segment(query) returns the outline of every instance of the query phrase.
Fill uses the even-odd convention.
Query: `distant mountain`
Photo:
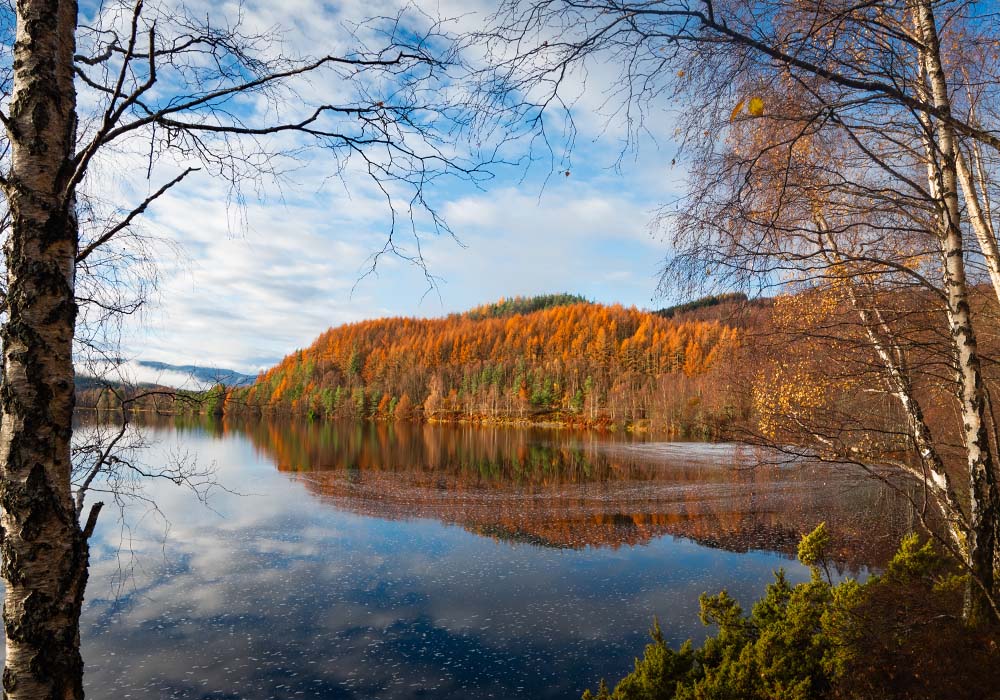
[[[251,386],[256,380],[256,375],[245,374],[230,369],[192,365],[174,365],[160,362],[141,360],[135,360],[134,364],[154,371],[166,373],[175,373],[188,376],[197,381],[208,384],[221,384],[231,387]]]
[[[155,386],[200,391],[221,383],[228,387],[247,387],[254,383],[256,376],[242,373],[230,369],[192,365],[176,365],[160,362],[144,360],[121,360],[114,364],[108,363],[106,369],[99,372],[103,376],[95,377],[93,371],[79,370],[76,380],[78,389],[86,389],[97,388],[108,383],[115,384],[127,384],[148,387]]]

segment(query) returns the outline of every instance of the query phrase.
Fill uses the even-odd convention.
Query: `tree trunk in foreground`
[[[68,186],[75,143],[76,109],[73,76],[77,3],[71,0],[19,0],[15,5],[17,16],[13,91],[8,128],[13,163],[5,187],[11,214],[11,233],[7,245],[8,287],[2,331],[3,373],[0,383],[0,498],[2,533],[0,568],[6,587],[3,613],[6,636],[6,664],[2,678],[4,698],[69,700],[83,698],[79,622],[87,573],[88,546],[71,499],[71,420],[74,403],[72,344],[77,309],[74,298],[74,272],[78,241],[72,188]]]
[[[959,198],[960,172],[960,153],[956,134],[946,121],[939,119],[934,122],[936,145],[927,151],[930,191],[937,194],[942,204],[939,214],[941,230],[941,249],[949,328],[954,343],[958,392],[969,476],[970,508],[966,547],[967,564],[975,580],[967,587],[965,616],[970,624],[979,624],[996,620],[995,598],[995,566],[1000,505],[992,453],[987,432],[988,419],[979,352],[971,312],[969,285],[966,277]],[[931,0],[919,0],[916,4],[916,24],[922,40],[921,57],[932,102],[940,114],[951,115],[951,106]]]

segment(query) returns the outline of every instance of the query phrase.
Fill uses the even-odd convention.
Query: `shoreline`
[[[437,416],[408,418],[335,416],[330,417],[257,410],[251,411],[224,412],[220,414],[137,407],[128,409],[130,414],[153,415],[164,418],[181,417],[215,420],[261,420],[268,419],[291,420],[315,423],[358,422],[378,424],[438,425],[469,426],[488,428],[537,428],[549,430],[576,430],[600,433],[654,435],[675,438],[717,441],[721,432],[718,428],[704,425],[676,427],[654,425],[647,419],[622,423],[608,419],[584,420],[547,414],[545,418],[534,420],[528,417]],[[99,414],[122,414],[121,408],[101,408],[89,407],[77,407],[75,411]]]

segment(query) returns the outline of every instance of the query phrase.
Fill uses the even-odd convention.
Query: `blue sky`
[[[668,112],[648,114],[650,134],[614,168],[621,149],[622,125],[599,114],[604,88],[600,69],[592,72],[574,114],[580,132],[571,158],[571,176],[550,176],[547,162],[528,170],[502,168],[482,192],[456,181],[433,189],[434,201],[461,243],[447,236],[423,238],[423,255],[438,284],[430,293],[422,271],[411,263],[384,256],[375,274],[361,279],[371,255],[383,246],[390,215],[382,198],[362,176],[346,173],[346,185],[332,179],[320,159],[282,182],[265,183],[241,212],[228,207],[225,184],[198,173],[152,205],[144,226],[155,236],[178,243],[180,254],[172,250],[159,256],[159,290],[154,304],[128,328],[122,344],[128,357],[180,364],[213,365],[254,373],[310,342],[328,326],[381,316],[438,316],[506,296],[559,292],[580,293],[596,301],[656,308],[670,301],[656,297],[657,275],[668,245],[648,227],[657,206],[676,196],[683,183],[683,170],[670,164],[675,154]],[[372,12],[371,4],[339,3],[336,8],[301,0],[284,17],[295,18],[287,36],[310,47],[317,33],[329,33],[354,12]],[[248,15],[265,25],[274,21],[268,3],[248,4]],[[477,15],[465,15],[462,22],[475,23]],[[459,14],[445,5],[439,12]],[[476,8],[463,2],[462,11]]]

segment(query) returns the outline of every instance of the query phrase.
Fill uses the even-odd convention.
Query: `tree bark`
[[[943,118],[934,120],[935,146],[927,152],[930,184],[940,202],[939,220],[942,262],[947,298],[947,315],[955,351],[956,375],[969,480],[969,524],[966,547],[967,563],[974,580],[967,590],[965,616],[971,625],[997,619],[994,603],[995,575],[994,571],[1000,507],[992,454],[987,432],[986,403],[976,337],[971,314],[968,283],[966,279],[959,199],[958,146],[955,132],[947,121],[951,107],[931,0],[915,0],[915,18],[922,42],[920,53],[933,105]]]
[[[960,149],[956,149],[956,171],[961,184],[971,224],[985,261],[995,295],[1000,301],[1000,251],[988,212],[980,198],[981,193],[977,191],[976,184],[965,155]]]
[[[963,505],[952,485],[950,476],[938,451],[929,426],[925,420],[923,410],[914,393],[911,379],[906,371],[903,351],[896,342],[878,307],[869,307],[859,296],[858,289],[863,288],[864,277],[851,274],[844,277],[845,287],[850,303],[858,315],[870,343],[886,372],[887,384],[907,419],[912,440],[920,459],[920,467],[905,467],[906,471],[919,481],[933,495],[947,524],[949,538],[954,546],[962,548],[965,544],[968,521]],[[818,202],[814,207],[813,217],[823,248],[830,250],[825,255],[831,266],[849,272],[839,251],[836,238],[829,234],[830,228]],[[874,288],[867,289],[870,298],[875,299]]]
[[[6,664],[2,678],[4,698],[69,700],[83,697],[79,621],[87,575],[87,534],[80,528],[71,493],[71,421],[74,402],[73,337],[77,310],[74,298],[75,258],[78,245],[78,231],[70,175],[76,135],[76,111],[73,66],[78,3],[71,0],[20,0],[15,4],[17,28],[14,50],[14,84],[7,130],[11,145],[11,169],[4,183],[13,223],[6,250],[8,292],[5,302],[6,319],[0,332],[3,344],[3,370],[0,382],[0,498],[2,533],[0,570],[6,585],[3,614],[6,634]]]

